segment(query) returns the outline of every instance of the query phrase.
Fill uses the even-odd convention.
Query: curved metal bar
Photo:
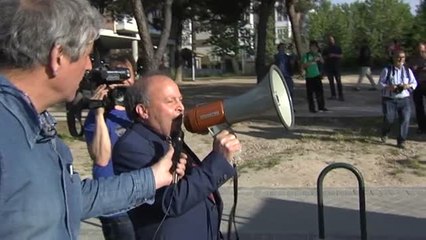
[[[328,172],[334,169],[339,168],[343,168],[348,170],[352,172],[356,177],[358,181],[359,193],[360,222],[361,238],[363,240],[367,239],[366,215],[365,192],[365,187],[363,178],[361,173],[358,169],[351,165],[347,163],[333,163],[323,169],[318,178],[317,183],[317,189],[318,211],[319,237],[319,239],[325,239],[324,220],[323,192],[323,181]]]

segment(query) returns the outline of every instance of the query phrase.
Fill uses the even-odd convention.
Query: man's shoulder
[[[132,125],[125,131],[125,132],[118,140],[116,144],[115,148],[127,148],[131,147],[132,148],[137,147],[135,148],[140,148],[144,146],[149,145],[153,142],[162,140],[160,138],[147,128],[141,124],[140,123],[136,123]]]
[[[139,133],[135,127],[134,128],[134,125],[129,128],[126,131],[119,139],[117,142],[117,144],[123,143],[132,145],[138,143],[148,141],[144,135]],[[138,141],[140,142],[137,142]]]

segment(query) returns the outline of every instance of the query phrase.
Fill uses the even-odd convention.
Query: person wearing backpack
[[[396,114],[398,116],[399,128],[399,134],[397,138],[397,147],[404,149],[405,147],[405,143],[408,133],[411,115],[411,100],[410,96],[413,90],[417,87],[417,83],[412,71],[404,65],[406,56],[403,50],[394,51],[393,60],[393,64],[384,68],[380,74],[379,85],[381,89],[382,99],[383,123],[381,131],[381,142],[386,143],[387,138],[395,119]]]

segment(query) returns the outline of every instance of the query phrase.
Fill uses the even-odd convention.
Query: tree
[[[267,58],[265,54],[267,40],[266,39],[266,31],[267,21],[274,12],[274,6],[276,2],[285,7],[285,11],[287,12],[291,24],[293,40],[295,45],[298,57],[300,58],[303,50],[303,44],[302,37],[304,16],[313,6],[314,0],[260,0],[258,10],[259,22],[257,28],[257,45],[256,68],[258,82],[262,80],[264,75],[267,71]]]
[[[297,54],[299,60],[301,59],[302,53],[304,49],[302,39],[303,24],[305,14],[313,7],[313,1],[305,0],[284,0],[285,4],[291,25],[292,33]]]
[[[212,31],[220,33],[227,32],[223,34],[226,35],[224,42],[227,42],[224,47],[221,43],[218,39],[212,41],[216,41],[217,47],[215,50],[224,56],[232,55],[229,44],[227,44],[230,40],[232,35],[230,29],[235,30],[235,26],[239,24],[242,18],[242,15],[250,4],[250,0],[175,0],[173,6],[173,16],[172,39],[176,39],[176,46],[178,50],[176,53],[177,58],[176,59],[175,77],[176,81],[180,81],[182,78],[182,60],[181,56],[182,34],[183,33],[182,26],[183,22],[187,20],[193,21],[193,29],[195,32],[202,31]],[[193,50],[197,46],[196,45],[194,40]],[[223,51],[219,50],[222,46],[225,50]],[[247,33],[237,33],[245,35]]]
[[[132,13],[138,26],[138,31],[142,42],[139,45],[141,56],[140,55],[141,61],[140,62],[144,71],[154,70],[158,69],[160,65],[165,52],[170,33],[172,18],[172,8],[173,0],[163,0],[159,2],[136,0],[129,1],[123,0],[91,0],[92,4],[99,9],[102,14],[107,14],[117,18],[117,14],[125,14]],[[161,34],[155,48],[151,37],[150,26],[161,31]],[[159,16],[153,18],[153,21],[149,21],[147,17],[148,13],[152,14],[155,13]]]
[[[256,7],[256,11],[258,15],[257,35],[256,56],[255,64],[257,79],[258,84],[267,73],[266,55],[267,31],[268,20],[273,13],[274,9],[275,0],[260,0],[260,4]]]
[[[415,46],[418,43],[422,41],[426,41],[426,28],[425,30],[426,22],[426,1],[422,0],[418,6],[417,7],[416,11],[416,15],[414,18],[413,25],[411,29],[412,30],[407,33],[407,38],[413,40],[409,43],[411,46]]]
[[[357,2],[349,4],[332,5],[330,1],[324,1],[316,7],[314,11],[308,15],[309,36],[311,39],[322,40],[329,33],[334,34],[344,53],[344,64],[348,65],[352,65],[357,57],[358,52],[358,48],[361,42],[367,41],[372,51],[373,58],[380,61],[376,63],[384,63],[387,59],[385,48],[393,39],[397,39],[404,43],[405,47],[409,47],[409,39],[406,34],[412,29],[413,17],[410,12],[409,5],[397,0],[385,0],[381,1],[373,0],[368,0],[364,2]]]
[[[240,52],[244,51],[250,54],[253,54],[253,35],[251,29],[247,28],[247,23],[244,21],[238,21],[232,24],[224,24],[219,21],[212,21],[210,25],[211,29],[211,36],[207,42],[214,46],[213,49],[213,53],[217,56],[224,58],[230,58],[232,61],[235,74],[236,73],[241,73],[238,65],[238,59],[240,56]]]
[[[142,54],[141,59],[142,57],[141,63],[144,71],[157,70],[159,67],[166,49],[167,43],[169,38],[172,20],[172,8],[173,0],[164,0],[162,4],[163,10],[161,34],[159,42],[156,50],[154,50],[154,46],[152,41],[147,18],[143,4],[141,0],[132,0],[133,9],[133,13],[137,23],[138,27],[139,34],[141,39],[140,49]]]

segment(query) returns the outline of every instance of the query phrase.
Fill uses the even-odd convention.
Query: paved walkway
[[[240,188],[236,218],[238,232],[241,240],[318,239],[317,189],[305,188],[268,189],[248,188]],[[426,188],[366,188],[367,229],[368,239],[378,239],[382,240],[389,239],[426,239]],[[360,239],[358,189],[346,188],[329,189],[325,188],[324,192],[325,220],[325,229],[326,239]],[[98,221],[94,218],[82,223],[81,240],[103,240]],[[233,199],[232,189],[224,186],[221,190],[225,205],[221,231],[227,231],[229,213]]]

